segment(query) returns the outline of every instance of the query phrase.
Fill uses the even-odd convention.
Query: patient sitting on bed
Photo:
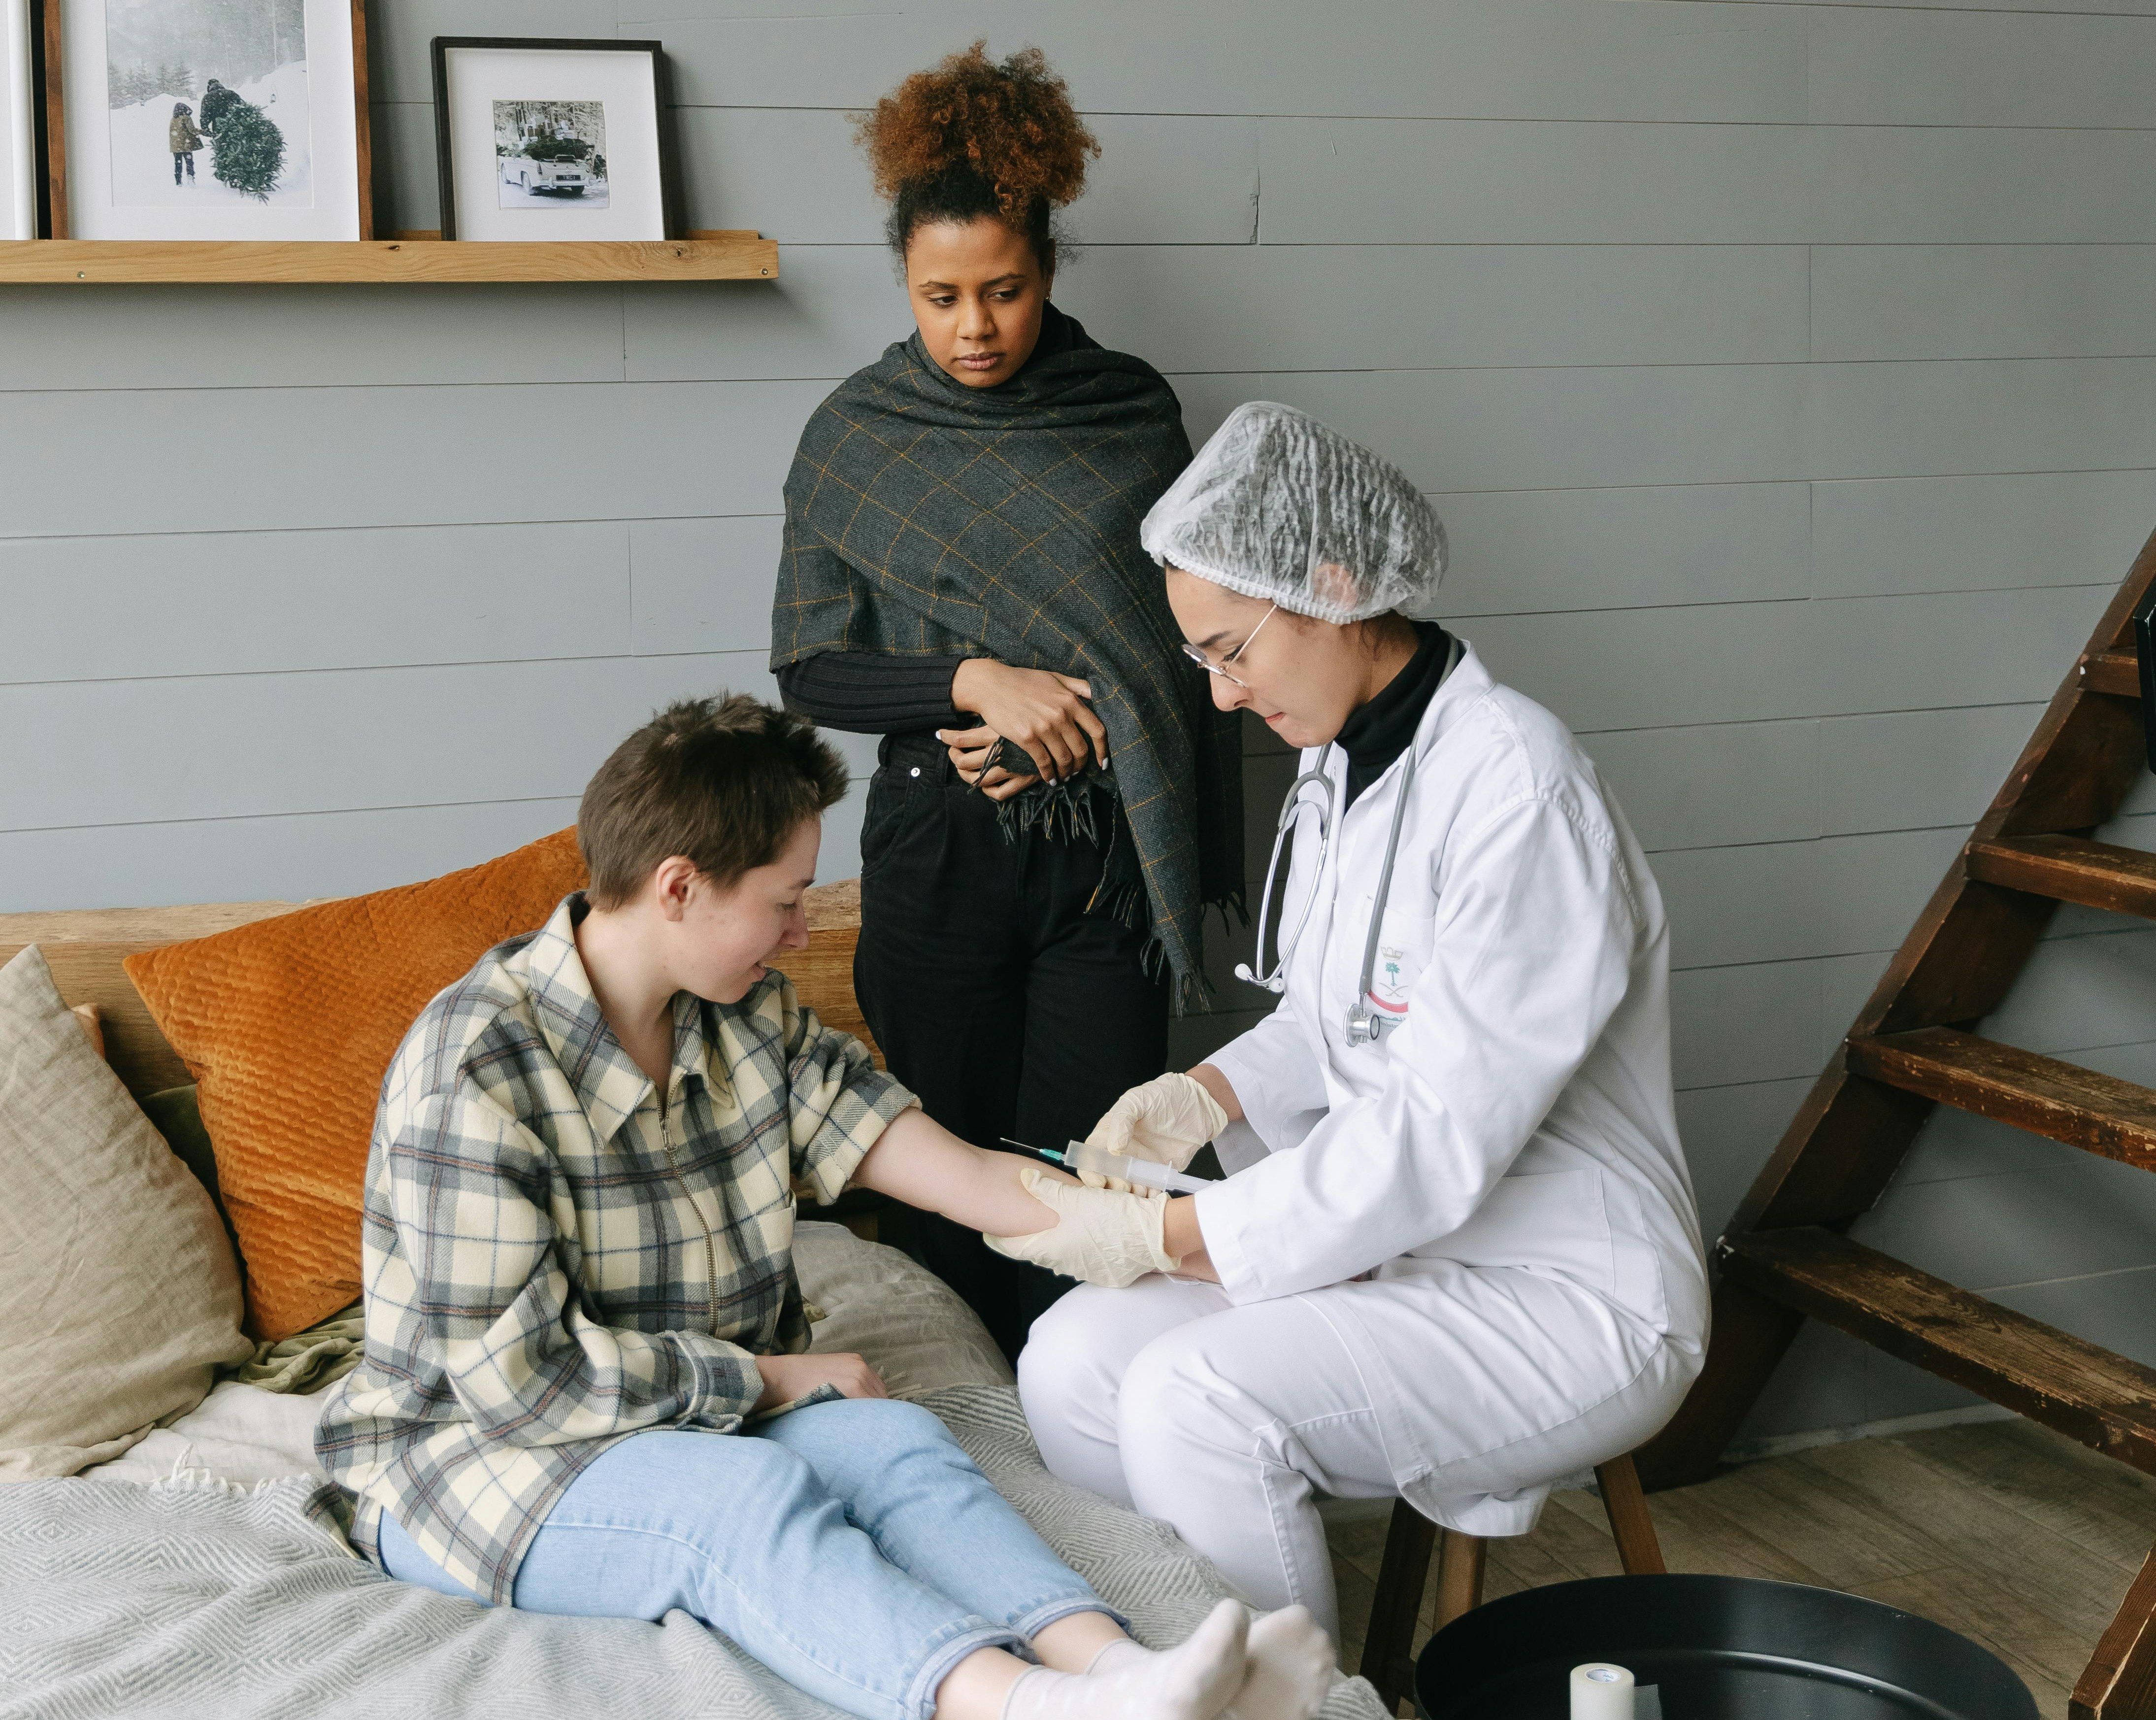
[[[806,721],[740,696],[677,703],[624,741],[586,788],[578,829],[591,881],[536,931],[496,947],[421,1013],[386,1074],[368,1162],[364,1221],[365,1357],[323,1410],[316,1450],[348,1497],[353,1541],[392,1576],[456,1595],[545,1612],[658,1619],[685,1610],[800,1688],[865,1720],[1308,1719],[1330,1681],[1330,1648],[1300,1607],[1250,1624],[1240,1604],[1224,1601],[1181,1647],[1152,1654],[1004,1501],[930,1411],[891,1399],[861,1356],[807,1353],[809,1319],[790,1260],[797,1188],[826,1203],[856,1183],[989,1232],[1027,1235],[1055,1221],[1017,1182],[1023,1160],[972,1148],[932,1122],[855,1039],[824,1025],[767,961],[808,944],[803,898],[815,871],[823,814],[845,791],[844,767]]]

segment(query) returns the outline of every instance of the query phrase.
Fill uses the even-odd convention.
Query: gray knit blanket
[[[329,1513],[327,1486],[295,1477],[247,1491],[215,1481],[156,1486],[69,1478],[0,1487],[0,1720],[184,1719],[528,1720],[557,1715],[637,1714],[643,1720],[831,1720],[836,1711],[795,1690],[683,1613],[662,1622],[552,1617],[482,1607],[390,1579],[349,1551]],[[1165,1527],[1054,1478],[1041,1466],[1013,1390],[962,1385],[924,1396],[1011,1502],[1152,1646],[1182,1640],[1224,1590],[1217,1573]],[[1383,1712],[1369,1685],[1357,1678],[1336,1687],[1323,1720],[1378,1720]]]

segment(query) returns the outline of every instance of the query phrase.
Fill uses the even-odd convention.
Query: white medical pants
[[[1046,1466],[1060,1476],[1170,1524],[1260,1609],[1302,1603],[1338,1641],[1337,1601],[1317,1496],[1374,1499],[1407,1492],[1426,1513],[1476,1533],[1519,1534],[1531,1528],[1551,1482],[1630,1449],[1657,1430],[1681,1398],[1699,1363],[1598,1298],[1540,1274],[1452,1268],[1440,1280],[1356,1282],[1238,1307],[1219,1286],[1152,1275],[1121,1291],[1081,1286],[1037,1321],[1018,1368],[1024,1408]]]

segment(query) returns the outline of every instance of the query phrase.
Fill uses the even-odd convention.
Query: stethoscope
[[[1254,972],[1250,963],[1239,963],[1234,970],[1236,978],[1281,994],[1287,984],[1287,968],[1314,910],[1332,841],[1335,788],[1327,768],[1334,746],[1328,742],[1315,766],[1295,778],[1282,804],[1260,901],[1255,956],[1261,968],[1276,872],[1289,837],[1305,809],[1317,814],[1318,848],[1311,888],[1286,945],[1276,945],[1276,959],[1270,973]],[[1398,847],[1416,768],[1416,752],[1412,742],[1405,751],[1405,762],[1366,937],[1357,994],[1346,1019],[1346,1038],[1351,1046],[1374,1042],[1381,1035],[1380,1021],[1369,1004],[1381,923],[1388,901]],[[1439,685],[1447,680],[1464,654],[1464,642],[1455,636]],[[1320,792],[1317,798],[1306,798],[1304,790],[1313,787]]]

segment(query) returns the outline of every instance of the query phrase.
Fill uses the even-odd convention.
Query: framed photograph
[[[662,45],[655,41],[434,38],[433,56],[443,239],[470,240],[659,240],[680,232],[676,168],[670,129],[670,95]]]
[[[38,233],[35,121],[33,102],[32,13],[30,0],[0,0],[0,240],[35,239]]]
[[[357,239],[372,237],[363,0],[46,0],[49,82],[57,24],[58,87],[64,91],[63,150],[54,148],[53,236],[90,239]]]

